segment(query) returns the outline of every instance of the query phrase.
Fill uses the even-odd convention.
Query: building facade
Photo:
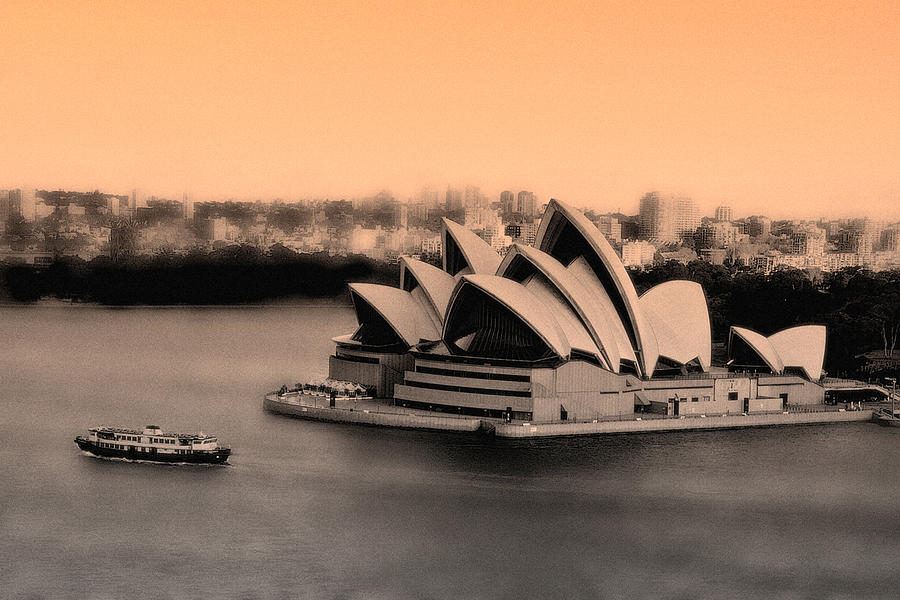
[[[650,240],[657,240],[663,242],[675,242],[680,240],[683,236],[692,235],[700,224],[700,215],[698,207],[692,199],[672,196],[663,196],[656,192],[651,192],[641,198],[639,210],[640,216],[640,238]]]

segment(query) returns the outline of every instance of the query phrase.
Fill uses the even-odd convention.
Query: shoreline
[[[654,418],[634,417],[628,419],[563,423],[509,423],[496,419],[451,415],[398,407],[375,400],[355,401],[351,399],[339,399],[332,408],[324,396],[295,394],[280,398],[275,392],[264,395],[263,410],[276,414],[309,420],[413,429],[458,432],[479,432],[512,439],[670,432],[825,424],[872,421],[873,409],[854,411],[834,410],[811,412],[790,412],[731,415]]]
[[[352,303],[348,301],[340,302],[334,300],[342,299],[343,295],[322,297],[313,297],[300,301],[282,301],[226,304],[104,304],[97,302],[68,300],[55,298],[44,298],[34,301],[18,301],[6,299],[0,299],[0,308],[58,308],[67,307],[113,309],[117,310],[124,309],[210,309],[277,308],[310,307],[323,306],[352,308]]]

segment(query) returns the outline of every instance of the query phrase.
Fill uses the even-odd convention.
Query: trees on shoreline
[[[198,251],[186,254],[163,253],[152,256],[132,256],[115,261],[102,256],[88,262],[75,258],[66,258],[42,269],[19,265],[0,266],[0,297],[15,301],[26,302],[48,297],[107,305],[225,305],[257,302],[289,297],[329,297],[344,293],[347,281],[395,282],[399,277],[399,266],[374,261],[362,256],[334,257],[324,254],[299,254],[278,244],[265,251],[252,245],[227,247],[207,253]]]
[[[345,294],[347,281],[365,281],[395,285],[399,277],[399,265],[373,261],[362,256],[334,257],[323,254],[301,254],[277,244],[265,251],[252,246],[230,246],[207,253],[197,251],[184,255],[164,253],[150,257],[138,255],[114,262],[105,256],[88,262],[68,258],[43,269],[17,265],[0,265],[0,299],[24,302],[50,297],[110,305],[225,305],[268,301],[291,297],[332,297]],[[862,353],[879,350],[892,357],[900,335],[900,270],[873,272],[858,267],[814,275],[802,270],[777,270],[767,275],[732,269],[695,260],[687,264],[671,262],[642,271],[630,272],[639,294],[664,281],[686,279],[698,282],[704,289],[708,303],[714,344],[720,348],[726,343],[730,325],[748,327],[766,335],[795,325],[815,323],[827,325],[828,335],[825,370],[833,376],[851,376],[860,374]]]

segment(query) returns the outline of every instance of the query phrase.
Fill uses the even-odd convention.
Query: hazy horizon
[[[404,200],[423,187],[478,185],[493,200],[502,189],[533,190],[542,203],[553,197],[587,209],[635,214],[640,196],[651,190],[692,197],[707,215],[718,205],[732,205],[736,217],[762,213],[777,218],[852,217],[900,218],[900,41],[900,4],[755,3],[745,6],[708,3],[640,7],[579,2],[464,4],[330,2],[319,6],[273,1],[231,6],[213,2],[12,2],[0,6],[5,33],[0,44],[0,82],[7,91],[0,103],[4,121],[0,186],[128,193],[134,188],[176,200],[187,190],[197,199],[331,197],[362,197],[386,188]]]

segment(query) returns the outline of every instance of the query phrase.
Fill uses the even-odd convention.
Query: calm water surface
[[[867,424],[509,442],[467,435],[449,435],[306,422],[267,414],[260,409],[263,392],[326,372],[332,337],[354,329],[351,309],[324,303],[297,307],[221,309],[109,309],[73,306],[2,307],[0,317],[0,597],[5,598],[642,598],[897,598],[900,594],[900,431]],[[211,431],[234,448],[231,467],[178,467],[100,460],[81,453],[71,440],[91,425],[142,426],[151,423],[170,429]]]

